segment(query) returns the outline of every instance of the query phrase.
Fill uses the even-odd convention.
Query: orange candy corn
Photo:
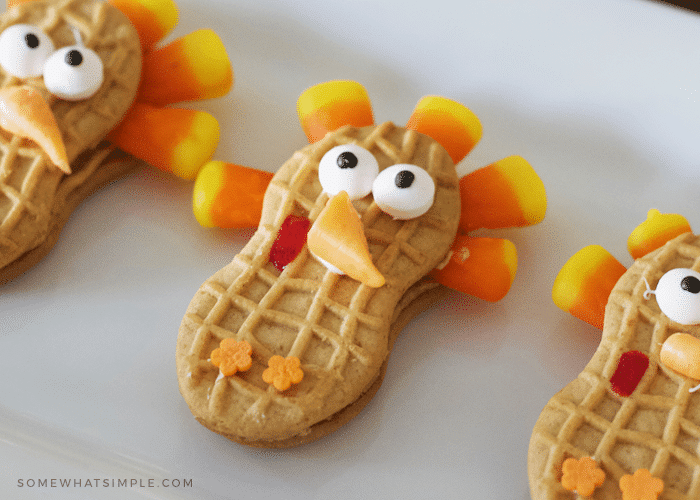
[[[195,182],[193,198],[193,209],[195,216],[200,224],[205,227],[236,228],[253,227],[258,225],[261,216],[264,194],[273,174],[268,172],[245,167],[220,161],[211,161],[204,165],[200,171]]]
[[[571,257],[562,268],[555,279],[552,291],[552,297],[555,303],[559,308],[592,325],[602,330],[603,326],[605,308],[610,294],[615,284],[627,269],[600,245],[590,245],[582,249]]]
[[[201,29],[184,36],[161,48],[153,51],[145,56],[138,100],[155,105],[164,105],[178,102],[219,97],[225,95],[230,89],[233,83],[233,71],[223,43],[216,33],[207,29]]]
[[[514,244],[508,240],[496,238],[484,238],[458,234],[452,247],[452,255],[446,265],[441,269],[434,269],[429,275],[443,285],[458,291],[469,294],[488,301],[497,301],[503,298],[510,288],[517,269],[517,254]]]
[[[462,203],[460,222],[460,228],[466,232],[481,228],[521,227],[539,223],[545,216],[547,205],[545,187],[537,174],[526,160],[518,156],[511,156],[472,172],[460,179],[460,191]]]
[[[110,3],[116,7],[127,16],[138,32],[142,50],[145,53],[157,42],[163,38],[177,25],[179,16],[176,4],[171,0],[109,0]]]
[[[686,218],[677,214],[663,214],[655,209],[651,209],[647,214],[647,219],[633,230],[628,239],[627,245],[630,253],[635,260],[662,246],[667,242],[679,235],[692,230]]]
[[[349,276],[371,287],[381,287],[385,282],[385,278],[373,264],[361,221],[346,192],[342,191],[330,199],[313,224],[307,235],[307,243],[311,253],[340,270]]]
[[[458,102],[440,96],[426,96],[419,101],[407,123],[406,128],[411,129],[429,136],[442,145],[450,155],[452,161],[456,164],[469,153],[482,137],[482,126],[477,116],[467,108]]]
[[[135,103],[120,125],[109,134],[109,139],[121,149],[148,162],[152,165],[188,180],[194,178],[203,164],[210,159],[218,144],[219,136],[218,123],[214,117],[205,112],[186,109],[157,108],[141,103]]]
[[[357,127],[372,125],[374,121],[369,97],[363,86],[353,81],[330,81],[313,86],[303,92],[297,102],[297,110],[301,125],[311,144],[323,138],[327,132],[335,130],[345,125],[351,125]]]

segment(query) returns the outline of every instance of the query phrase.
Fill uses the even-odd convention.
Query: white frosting
[[[373,183],[379,172],[378,162],[372,153],[357,144],[346,144],[334,147],[324,154],[319,164],[319,179],[324,190],[332,197],[342,191],[347,192],[351,200],[360,199],[366,196],[371,192]],[[348,165],[343,169],[341,165]]]
[[[5,71],[18,78],[28,78],[42,75],[45,62],[55,50],[53,43],[46,33],[34,26],[27,24],[16,24],[4,30],[0,35],[0,65]],[[39,42],[35,47],[29,46]]]
[[[433,204],[435,191],[435,185],[433,179],[424,169],[412,164],[395,164],[382,171],[376,178],[373,184],[372,191],[376,203],[382,210],[396,219],[410,219],[418,217],[428,211]]]
[[[93,50],[81,45],[72,45],[57,50],[46,61],[43,72],[45,85],[51,93],[63,99],[74,101],[89,98],[101,87],[104,77],[103,63],[100,58]],[[68,60],[71,53],[78,55],[79,64],[69,64]]]
[[[670,319],[675,322],[686,325],[700,324],[700,273],[687,268],[677,268],[666,272],[660,279],[654,292],[658,304],[662,312]]]
[[[310,251],[311,255],[320,262],[330,271],[336,274],[341,275],[345,275],[345,272],[344,272],[332,264]]]

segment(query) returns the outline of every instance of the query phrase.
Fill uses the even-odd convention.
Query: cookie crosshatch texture
[[[201,166],[209,160],[218,142],[218,124],[210,114],[194,110],[163,107],[180,101],[222,96],[231,87],[233,75],[222,43],[211,30],[199,30],[161,47],[155,45],[177,24],[177,8],[171,0],[142,1],[138,0],[13,0],[0,18],[0,178],[0,283],[11,280],[34,265],[50,251],[67,219],[79,203],[96,189],[133,169],[141,160],[185,178],[193,178]],[[198,66],[189,63],[204,49],[214,55]]]
[[[513,157],[476,171],[460,180],[454,167],[481,138],[481,124],[471,111],[452,100],[431,96],[420,101],[406,127],[387,122],[376,125],[365,89],[355,82],[335,81],[314,86],[303,93],[298,102],[300,120],[311,144],[295,153],[265,184],[259,225],[251,240],[230,263],[203,283],[188,307],[179,331],[176,359],[180,390],[196,419],[209,429],[240,443],[263,447],[288,447],[308,442],[330,433],[351,419],[369,402],[381,384],[391,348],[401,329],[412,318],[444,295],[445,274],[463,273],[454,283],[488,300],[497,300],[509,290],[515,270],[515,252],[511,243],[501,239],[466,237],[463,223],[465,206],[475,227],[523,226],[541,221],[547,204],[542,183],[526,161]],[[214,212],[223,204],[231,209],[240,186],[220,181],[229,172],[242,172],[241,182],[246,185],[243,167],[217,162],[213,171],[204,166],[199,177],[213,176],[195,183],[194,210]],[[247,342],[252,348],[251,367],[226,377],[213,362],[212,354],[230,341]],[[239,225],[237,219],[198,213],[199,220],[226,220],[231,227]],[[472,189],[499,191],[497,196],[477,201]],[[536,187],[523,198],[519,190],[520,180]],[[501,218],[494,224],[493,211]],[[284,260],[271,257],[286,253]]]
[[[558,305],[595,325],[604,313],[602,340],[596,352],[579,376],[551,398],[535,424],[529,446],[528,469],[532,500],[587,498],[599,500],[634,498],[642,491],[651,499],[695,499],[700,497],[700,393],[694,391],[698,383],[696,372],[686,371],[685,361],[699,360],[700,324],[697,317],[690,323],[682,323],[690,316],[674,317],[679,308],[691,316],[700,309],[700,288],[693,287],[700,264],[700,238],[692,233],[685,219],[651,210],[647,221],[638,227],[628,241],[630,252],[637,257],[629,269],[608,263],[614,258],[600,247],[587,247],[572,257],[559,274],[553,293]],[[605,478],[583,489],[566,477],[566,463],[571,459],[581,460],[585,457],[596,463]],[[572,291],[577,308],[560,296],[564,290]],[[595,295],[610,297],[601,306]],[[676,341],[679,334],[692,340]]]

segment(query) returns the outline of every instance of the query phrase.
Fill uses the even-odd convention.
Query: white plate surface
[[[503,1],[407,0],[180,0],[181,21],[173,37],[207,26],[221,34],[235,69],[236,85],[228,97],[193,106],[215,113],[222,127],[216,158],[274,172],[305,140],[296,116],[296,97],[308,86],[331,79],[354,79],[365,85],[372,99],[376,119],[404,124],[421,95],[440,94],[465,103],[482,118],[483,140],[460,168],[464,172],[515,153],[530,160],[548,189],[549,211],[541,226],[489,233],[513,239],[519,250],[519,271],[509,296],[495,305],[456,294],[409,323],[396,344],[382,389],[360,416],[333,435],[310,445],[286,451],[261,451],[238,446],[204,429],[194,420],[178,392],[174,362],[176,335],[185,308],[203,280],[230,261],[252,232],[199,228],[190,211],[191,184],[145,168],[97,193],[76,210],[51,254],[32,270],[0,291],[0,498],[204,498],[265,499],[438,498],[529,499],[525,457],[532,426],[549,397],[578,374],[596,349],[599,332],[555,308],[549,294],[555,274],[568,257],[588,243],[602,244],[627,266],[626,237],[651,208],[684,214],[698,230],[700,218],[700,15],[644,0]]]

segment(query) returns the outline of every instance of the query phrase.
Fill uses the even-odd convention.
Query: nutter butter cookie
[[[524,159],[509,157],[459,179],[454,167],[481,138],[481,123],[469,109],[447,98],[432,96],[421,99],[405,128],[389,122],[375,124],[366,90],[356,82],[332,81],[307,89],[298,100],[299,117],[311,144],[296,152],[273,176],[221,161],[204,166],[195,184],[194,211],[202,224],[239,227],[251,222],[250,212],[260,214],[258,228],[250,241],[229,264],[205,281],[190,303],[180,326],[176,357],[180,391],[198,422],[233,441],[259,447],[287,447],[317,439],[344,424],[366,405],[380,386],[392,346],[405,323],[440,297],[445,283],[488,300],[498,300],[510,289],[517,260],[513,244],[503,239],[467,236],[466,232],[478,227],[523,226],[541,221],[547,204],[542,183]]]
[[[140,159],[186,178],[193,178],[201,165],[208,161],[218,141],[218,125],[211,115],[197,111],[162,107],[173,102],[218,96],[228,91],[232,82],[231,67],[219,38],[210,30],[200,30],[159,48],[154,45],[177,23],[177,7],[169,0],[144,1],[134,0],[33,0],[8,2],[8,9],[0,18],[0,282],[8,281],[32,266],[49,251],[70,214],[83,199],[100,186],[133,168]],[[200,62],[203,49],[212,55]]]
[[[532,500],[541,500],[582,498],[600,500],[635,499],[669,499],[688,500],[700,498],[700,395],[697,391],[700,377],[700,240],[683,216],[650,210],[646,221],[633,231],[627,245],[635,260],[628,270],[602,247],[595,245],[583,248],[567,262],[558,275],[553,288],[553,297],[559,307],[602,329],[602,339],[593,357],[576,379],[551,398],[535,424],[529,446],[528,471]]]

